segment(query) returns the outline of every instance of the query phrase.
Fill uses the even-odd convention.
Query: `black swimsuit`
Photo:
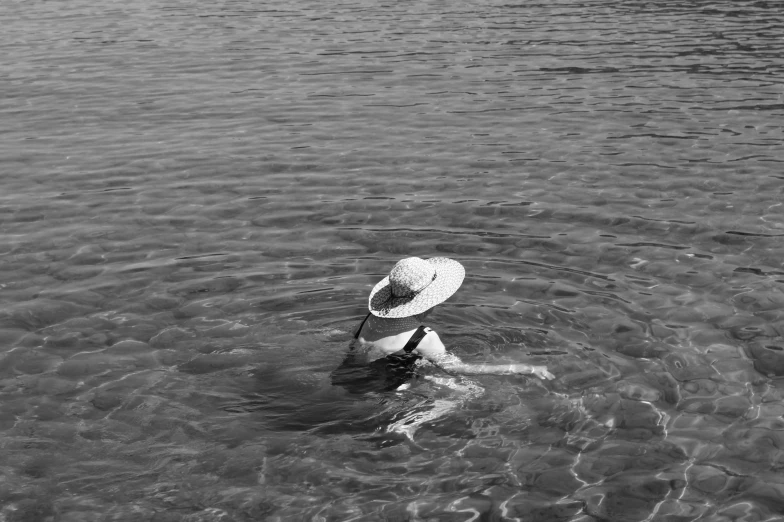
[[[430,330],[425,325],[420,325],[403,348],[399,351],[373,361],[368,364],[363,364],[358,358],[354,350],[350,351],[343,362],[332,374],[332,383],[343,387],[353,393],[364,393],[372,391],[391,391],[396,389],[414,376],[414,370],[416,362],[421,359],[420,355],[412,353]],[[358,339],[361,330],[370,315],[369,313],[360,325],[353,339]]]

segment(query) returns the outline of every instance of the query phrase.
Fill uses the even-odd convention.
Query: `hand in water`
[[[517,364],[519,365],[514,365],[515,369],[515,373],[529,374],[537,377],[544,380],[551,380],[555,378],[555,376],[547,370],[546,366],[536,366],[525,364]]]
[[[555,378],[555,376],[547,370],[546,366],[533,366],[533,374],[541,379],[547,380],[551,380]]]

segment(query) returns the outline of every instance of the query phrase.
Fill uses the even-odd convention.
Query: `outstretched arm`
[[[459,357],[446,351],[445,347],[436,333],[432,331],[422,339],[416,351],[438,366],[448,371],[467,375],[488,374],[500,375],[521,374],[533,375],[542,379],[553,379],[554,375],[548,371],[545,366],[536,366],[522,363],[501,365],[485,364],[471,364],[463,362]]]
[[[429,359],[435,364],[447,370],[457,373],[468,375],[486,374],[501,375],[520,374],[533,375],[541,379],[549,380],[555,377],[545,366],[536,366],[523,363],[496,365],[498,364],[471,364],[463,362],[460,358],[453,354],[445,353],[442,355]]]

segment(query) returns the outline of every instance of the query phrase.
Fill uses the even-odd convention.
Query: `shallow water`
[[[784,104],[783,16],[778,2],[736,1],[382,2],[111,2],[18,2],[2,6],[0,127],[0,521],[124,521],[363,520],[776,521],[784,512],[784,386],[784,151],[781,144]],[[523,377],[482,376],[471,380],[485,391],[468,397],[420,379],[405,393],[354,395],[330,383],[374,285],[401,256],[453,256],[468,269],[463,288],[428,319],[450,348],[468,362],[543,363],[559,377],[548,384]],[[411,440],[384,427],[447,400],[454,409],[418,427]]]

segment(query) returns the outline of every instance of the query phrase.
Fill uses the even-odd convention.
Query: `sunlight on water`
[[[81,1],[12,3],[0,11],[5,56],[0,151],[0,521],[220,521],[283,520],[774,521],[784,512],[784,406],[784,199],[782,14],[777,3],[761,1],[497,2],[222,2],[206,4],[149,1],[95,5]],[[545,364],[558,377],[550,382],[510,376],[449,377],[430,367],[399,392],[355,392],[332,383],[374,285],[403,256],[452,256],[468,270],[462,289],[427,319],[451,350],[468,362]]]

